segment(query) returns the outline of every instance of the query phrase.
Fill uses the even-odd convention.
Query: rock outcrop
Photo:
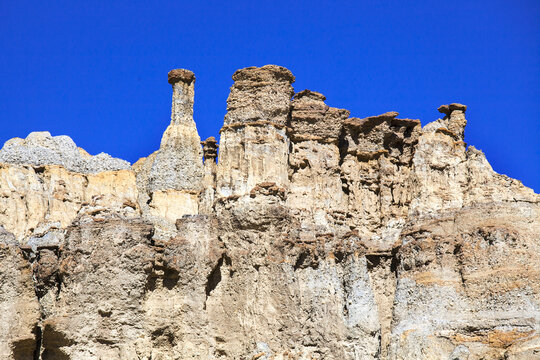
[[[140,159],[133,167],[137,175],[137,183],[139,190],[139,205],[143,210],[143,216],[155,224],[157,237],[165,239],[173,235],[175,231],[174,225],[176,220],[184,215],[193,215],[199,213],[199,196],[203,188],[202,184],[204,173],[200,140],[193,117],[194,90],[195,76],[191,71],[183,69],[176,69],[169,72],[168,79],[173,88],[171,119],[171,123],[164,132],[159,149],[147,158]]]
[[[291,72],[285,68],[273,65],[267,65],[260,68],[252,67],[236,71],[233,76],[234,83],[227,101],[227,112],[221,132],[220,155],[217,170],[217,195],[223,197],[244,195],[250,192],[257,184],[265,182],[275,182],[280,185],[288,184],[287,158],[289,142],[286,132],[286,128],[290,107],[290,99],[294,92],[292,85],[295,79]]]
[[[83,149],[76,146],[72,139],[67,136],[58,136],[52,137],[50,133],[46,132],[33,132],[24,139],[18,138],[13,138],[6,142],[0,151],[0,163],[15,164],[26,164],[35,166],[46,165],[62,165],[66,170],[79,173],[88,174],[126,169],[130,168],[129,162],[120,159],[114,158],[107,154],[103,153],[93,156],[89,154]]]
[[[172,116],[158,150],[130,167],[127,162],[102,154],[92,157],[65,136],[52,137],[47,133],[32,133],[25,139],[10,139],[0,151],[0,358],[5,359],[252,359],[533,359],[540,356],[540,196],[517,181],[494,172],[481,151],[465,144],[466,106],[455,103],[438,107],[444,117],[422,127],[419,120],[400,119],[395,111],[364,118],[350,117],[350,111],[327,106],[324,94],[308,90],[293,93],[294,76],[284,67],[269,65],[236,71],[219,144],[213,136],[201,142],[193,119],[194,73],[183,69],[172,70],[167,77],[173,89]]]

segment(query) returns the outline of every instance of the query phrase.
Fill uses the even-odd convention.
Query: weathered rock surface
[[[287,158],[289,142],[286,132],[286,126],[290,109],[290,100],[294,92],[292,85],[295,79],[291,72],[285,68],[273,65],[267,65],[260,68],[251,67],[236,71],[233,77],[234,83],[227,101],[227,112],[221,132],[220,153],[216,176],[218,196],[238,196],[247,194],[259,183],[273,181],[285,186],[288,182],[288,169]]]
[[[16,243],[14,236],[6,231],[0,225],[0,357],[4,359],[33,359],[34,353],[38,347],[40,311],[40,305],[36,296],[32,273],[31,264],[25,257],[23,252]]]
[[[436,217],[421,220],[403,229],[397,274],[397,284],[391,345],[391,358],[418,358],[427,357],[437,359],[459,351],[469,355],[469,359],[531,359],[538,356],[538,329],[540,290],[539,282],[540,268],[538,220],[540,216],[539,208],[530,204],[502,203],[489,203],[440,213]]]
[[[25,139],[10,139],[0,152],[0,358],[5,359],[366,359],[532,359],[540,357],[540,196],[517,181],[494,172],[482,152],[464,143],[466,106],[456,103],[439,107],[444,117],[422,127],[419,120],[399,119],[397,111],[364,118],[349,117],[349,111],[326,106],[324,94],[308,90],[293,94],[294,75],[283,67],[269,65],[235,72],[219,146],[213,137],[201,142],[193,119],[194,73],[183,69],[172,70],[167,78],[173,89],[172,117],[158,150],[129,168],[125,162],[102,155],[91,157],[65,137],[52,137],[47,133],[32,133]]]
[[[199,197],[203,187],[204,170],[200,140],[193,117],[194,88],[195,76],[191,71],[183,69],[175,69],[168,73],[168,80],[173,90],[171,118],[171,123],[164,132],[159,149],[147,158],[139,160],[133,167],[137,175],[137,184],[139,191],[139,205],[143,211],[143,216],[155,224],[157,237],[165,239],[175,234],[175,220],[185,215],[199,214]]]
[[[0,152],[0,163],[31,165],[35,166],[44,165],[60,165],[70,171],[84,174],[118,170],[129,169],[131,165],[127,161],[111,157],[110,155],[103,153],[93,156],[89,155],[86,151],[76,146],[72,139],[67,136],[53,136],[48,132],[34,132],[30,134],[24,139],[18,138],[14,138],[6,142]]]
[[[8,231],[14,234],[19,241],[31,240],[36,237],[43,237],[53,229],[63,229],[70,225],[77,215],[83,213],[117,212],[127,217],[139,216],[137,201],[138,195],[134,173],[130,170],[108,171],[92,174],[88,174],[72,172],[59,165],[30,166],[26,165],[12,165],[0,163],[0,223]]]

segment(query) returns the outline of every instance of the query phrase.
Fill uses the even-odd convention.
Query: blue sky
[[[350,2],[286,1],[46,1],[0,1],[0,144],[12,137],[25,137],[30,131],[47,130],[54,135],[67,134],[90,153],[106,152],[133,162],[157,149],[162,134],[170,120],[171,87],[167,82],[167,70],[180,67],[190,69],[196,73],[195,117],[201,138],[218,135],[226,110],[226,102],[233,72],[242,67],[276,64],[289,68],[296,77],[295,90],[300,91],[306,88],[325,93],[329,106],[351,109],[351,116],[364,117],[394,110],[402,117],[419,118],[424,124],[438,118],[437,106],[452,102],[468,104],[466,142],[484,151],[495,170],[520,180],[540,193],[540,2],[536,0],[446,1],[359,1]]]

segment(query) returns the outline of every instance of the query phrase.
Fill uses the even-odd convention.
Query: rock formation
[[[143,216],[155,224],[157,237],[166,239],[174,235],[175,231],[174,225],[176,220],[184,215],[198,214],[199,196],[202,190],[203,170],[201,145],[200,140],[193,117],[194,90],[195,76],[191,71],[183,69],[176,69],[169,72],[168,80],[173,90],[171,118],[171,123],[164,132],[159,149],[147,158],[140,159],[133,167],[137,177],[137,184],[139,191],[139,203],[141,207]]]
[[[400,119],[395,111],[364,118],[351,117],[348,110],[329,107],[323,94],[309,90],[293,93],[294,76],[284,67],[270,65],[237,70],[234,77],[219,145],[213,137],[201,142],[193,118],[195,75],[181,68],[168,73],[173,92],[171,121],[156,152],[132,165],[104,154],[91,156],[64,136],[51,137],[49,133],[32,133],[25,139],[10,139],[0,151],[0,359],[268,359],[531,359],[540,357],[540,196],[517,181],[494,172],[481,151],[464,143],[466,105],[452,103],[438,108],[444,117],[422,127],[419,120]]]

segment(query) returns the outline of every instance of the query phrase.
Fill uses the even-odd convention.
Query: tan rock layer
[[[193,119],[194,74],[181,68],[168,73],[173,89],[171,120],[158,151],[132,165],[132,169],[85,174],[67,171],[63,165],[0,164],[0,284],[0,357],[10,359],[465,359],[533,359],[540,353],[540,248],[540,196],[513,179],[495,173],[481,152],[464,144],[465,105],[455,104],[440,106],[444,117],[422,127],[418,120],[398,119],[396,111],[365,118],[349,118],[349,111],[326,106],[323,94],[306,90],[293,95],[294,76],[285,68],[272,65],[241,69],[234,74],[216,163],[218,143],[212,137],[201,143]],[[9,141],[20,153],[24,156],[24,140]]]

